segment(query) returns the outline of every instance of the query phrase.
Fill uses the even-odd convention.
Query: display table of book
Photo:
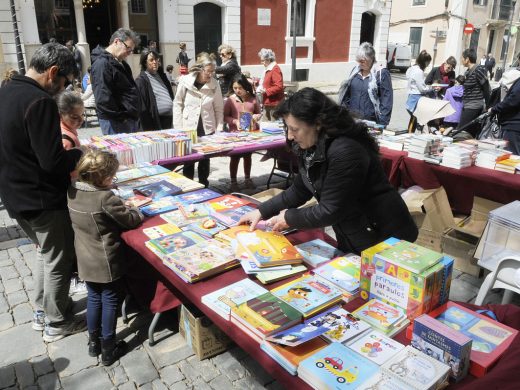
[[[473,198],[476,196],[505,204],[520,199],[520,175],[511,174],[475,166],[459,169],[455,169],[428,163],[424,161],[407,157],[407,152],[403,152],[380,148],[383,166],[391,183],[395,186],[410,187],[417,184],[424,189],[434,189],[442,186],[446,190],[450,204],[455,212],[470,215],[473,204]]]

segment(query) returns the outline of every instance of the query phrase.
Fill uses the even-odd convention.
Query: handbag
[[[481,131],[477,138],[478,139],[502,139],[503,137],[502,130],[500,124],[498,123],[498,119],[496,115],[494,116],[490,116],[484,119]]]

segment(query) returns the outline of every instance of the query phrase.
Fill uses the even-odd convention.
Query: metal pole
[[[21,75],[25,75],[25,66],[24,62],[23,53],[21,47],[20,37],[18,29],[16,13],[15,4],[14,0],[10,0],[10,4],[12,20],[14,34],[16,51],[17,57],[18,66],[18,70]]]
[[[511,39],[511,34],[512,22],[514,14],[515,7],[516,5],[516,1],[513,1],[511,6],[510,13],[508,28],[508,37],[506,42],[506,46],[504,56],[502,68],[503,71],[505,71],[509,47],[509,43]]]
[[[292,15],[292,28],[293,40],[291,52],[292,59],[291,72],[291,80],[292,82],[296,82],[296,1],[298,0],[292,0],[291,2],[292,12],[291,17]]]

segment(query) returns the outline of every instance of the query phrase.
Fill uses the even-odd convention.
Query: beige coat
[[[195,74],[191,73],[180,78],[174,100],[173,115],[173,124],[175,129],[184,130],[193,130],[197,128],[199,116],[202,116],[202,122],[206,136],[221,130],[223,121],[223,100],[220,87],[217,81],[213,78],[199,90],[194,85],[196,78]]]
[[[144,218],[137,208],[127,208],[121,199],[109,190],[99,189],[83,182],[74,182],[68,189],[68,205],[75,236],[74,241],[78,264],[78,270],[80,278],[88,282],[107,283],[118,279],[124,275],[125,262],[121,247],[121,232],[137,227]]]

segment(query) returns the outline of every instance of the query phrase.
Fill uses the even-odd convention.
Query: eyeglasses
[[[64,84],[64,88],[66,88],[73,83],[73,79],[68,77],[70,75],[66,75],[60,71],[58,71],[57,75],[64,78],[65,80]]]
[[[114,176],[112,179],[112,183],[115,184],[119,181],[118,180],[117,176]]]
[[[120,41],[125,47],[127,52],[132,52],[134,49],[127,45],[124,41],[120,40]]]
[[[220,56],[222,57],[227,55],[228,54],[223,52],[219,54],[221,55]]]

